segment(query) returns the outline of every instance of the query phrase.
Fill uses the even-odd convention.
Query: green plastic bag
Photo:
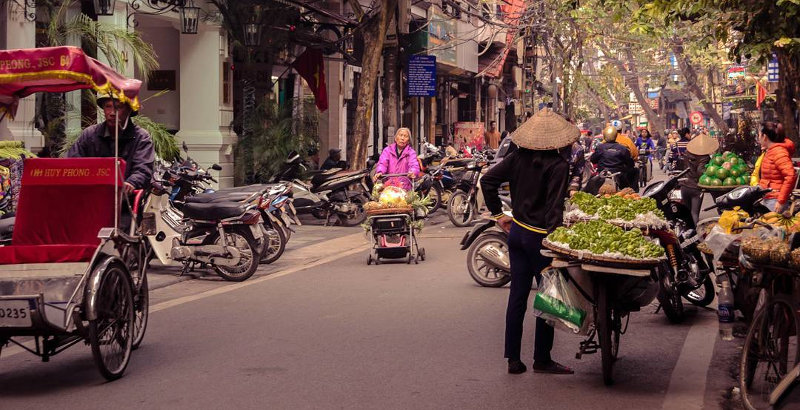
[[[570,281],[557,269],[549,269],[542,273],[543,283],[534,299],[533,306],[536,315],[554,323],[555,327],[564,327],[573,333],[586,333],[589,327],[588,312],[591,312],[591,305],[576,289],[574,283]]]

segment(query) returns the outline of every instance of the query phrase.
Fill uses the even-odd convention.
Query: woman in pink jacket
[[[413,148],[409,145],[410,137],[410,129],[402,127],[398,129],[395,135],[395,143],[389,145],[383,150],[376,167],[375,178],[377,179],[383,174],[406,174],[413,179],[419,175],[420,171],[419,163],[417,159],[417,155]],[[387,179],[386,184],[400,187],[406,190],[412,189],[411,183],[407,178],[396,177]]]

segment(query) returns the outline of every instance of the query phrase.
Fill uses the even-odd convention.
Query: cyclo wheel
[[[616,350],[612,344],[612,335],[614,327],[614,323],[612,320],[612,307],[609,293],[611,288],[607,284],[605,279],[599,279],[597,283],[597,333],[601,351],[602,370],[603,380],[605,385],[609,386],[613,384],[613,367],[615,359]]]
[[[134,312],[133,337],[132,350],[136,350],[140,345],[143,340],[147,328],[149,317],[149,290],[147,276],[144,276],[138,290],[134,296],[133,300],[134,304]]]
[[[129,362],[132,349],[134,313],[133,305],[132,284],[126,271],[119,265],[111,264],[103,276],[97,294],[97,318],[89,321],[88,331],[89,335],[89,342],[95,362],[100,372],[107,380],[111,381],[121,378]]]
[[[740,363],[739,381],[742,399],[745,408],[752,410],[771,408],[768,397],[780,381],[798,362],[800,358],[800,344],[798,340],[800,328],[792,300],[788,296],[778,295],[756,314],[749,328],[745,340]]]

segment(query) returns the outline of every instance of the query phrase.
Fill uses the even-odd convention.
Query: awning
[[[124,77],[108,66],[88,56],[78,47],[65,46],[28,49],[0,50],[0,111],[10,113],[13,117],[20,99],[37,92],[64,92],[82,89],[92,89],[98,92],[111,94],[121,101],[130,105],[137,112],[139,108],[138,96],[141,85],[141,81]]]

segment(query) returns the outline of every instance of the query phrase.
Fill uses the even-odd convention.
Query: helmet
[[[612,142],[616,141],[617,136],[618,132],[617,128],[612,125],[610,125],[605,128],[604,128],[602,133],[603,137],[606,142]]]
[[[102,107],[107,100],[115,100],[120,103],[127,105],[131,110],[131,117],[138,115],[138,110],[133,108],[133,107],[130,103],[126,101],[122,101],[116,93],[98,92],[96,99],[97,106]]]

